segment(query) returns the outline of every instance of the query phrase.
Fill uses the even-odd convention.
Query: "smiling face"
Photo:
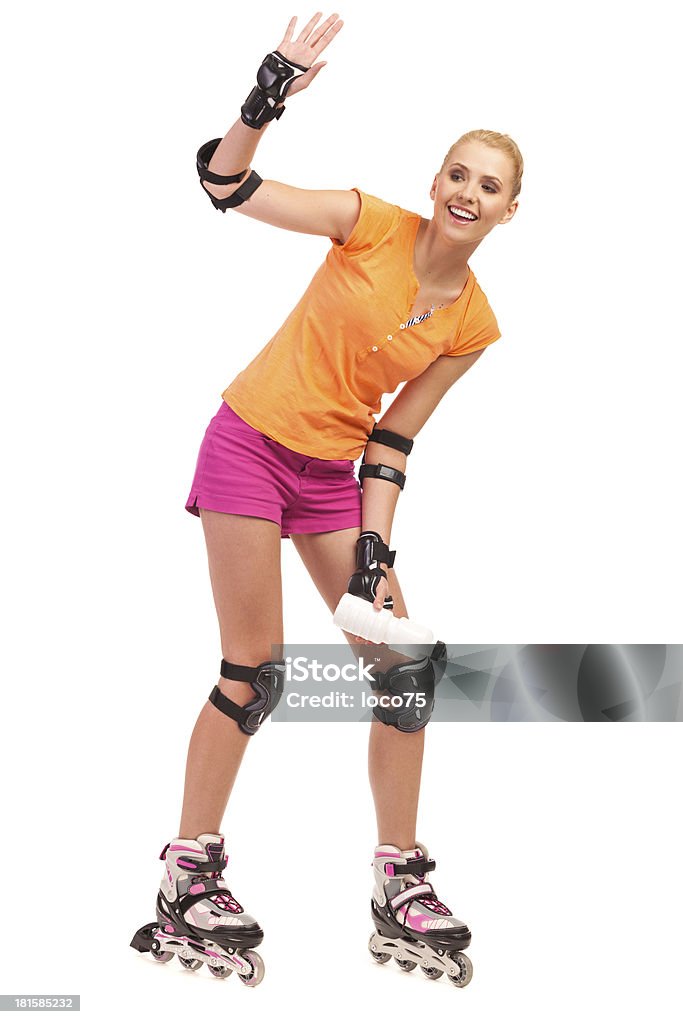
[[[448,240],[461,240],[469,243],[481,239],[499,224],[506,223],[513,217],[518,205],[512,198],[514,167],[511,157],[501,150],[477,141],[458,143],[450,153],[442,172],[436,175],[430,193],[434,203],[434,221]]]

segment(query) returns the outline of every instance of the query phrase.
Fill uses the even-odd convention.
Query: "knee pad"
[[[434,693],[437,680],[434,663],[430,657],[425,657],[418,660],[396,665],[385,672],[377,671],[372,686],[373,691],[381,691],[382,704],[373,709],[374,716],[384,724],[392,726],[402,732],[415,732],[425,727],[431,717],[434,705]]]
[[[208,699],[219,711],[236,721],[241,731],[249,735],[255,734],[264,720],[275,708],[279,702],[284,688],[285,670],[284,662],[265,661],[255,667],[239,665],[222,660],[220,673],[223,678],[235,679],[250,683],[255,695],[253,699],[243,706],[238,705],[223,694],[216,684]]]

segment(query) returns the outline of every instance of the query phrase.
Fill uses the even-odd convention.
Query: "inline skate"
[[[462,951],[471,943],[471,932],[464,923],[452,916],[450,911],[437,897],[427,878],[435,866],[424,846],[418,843],[415,849],[403,850],[391,845],[381,845],[376,848],[373,862],[375,881],[371,903],[371,912],[376,929],[369,941],[369,950],[376,962],[384,965],[392,956],[401,969],[407,972],[419,965],[426,977],[436,981],[444,972],[456,987],[465,987],[472,978],[472,962]]]
[[[263,932],[254,918],[247,914],[231,893],[222,875],[228,859],[224,851],[224,836],[206,833],[198,836],[196,840],[176,838],[165,846],[158,858],[165,861],[165,868],[156,903],[157,920],[139,929],[129,945],[141,952],[151,952],[156,961],[167,962],[177,952],[180,963],[188,970],[198,970],[205,962],[213,976],[224,979],[234,971],[245,985],[253,988],[262,981],[265,971],[263,959],[252,949],[263,940]]]

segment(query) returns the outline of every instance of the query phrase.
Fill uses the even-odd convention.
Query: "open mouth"
[[[459,207],[453,206],[448,206],[449,213],[451,217],[455,222],[463,224],[468,223],[472,223],[478,219],[475,215]]]

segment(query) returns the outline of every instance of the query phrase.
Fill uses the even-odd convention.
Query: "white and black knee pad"
[[[265,661],[255,667],[239,665],[228,662],[222,659],[220,673],[222,677],[250,683],[255,695],[253,699],[243,706],[238,705],[222,693],[217,684],[207,699],[220,711],[228,717],[236,721],[240,730],[248,735],[252,735],[256,733],[265,719],[277,706],[284,690],[285,668],[284,662]]]
[[[417,732],[426,726],[430,719],[434,708],[435,688],[442,675],[445,664],[445,646],[440,641],[429,656],[413,661],[395,665],[385,672],[376,671],[371,689],[379,693],[381,703],[373,709],[374,716],[385,725],[390,725],[402,732]]]

